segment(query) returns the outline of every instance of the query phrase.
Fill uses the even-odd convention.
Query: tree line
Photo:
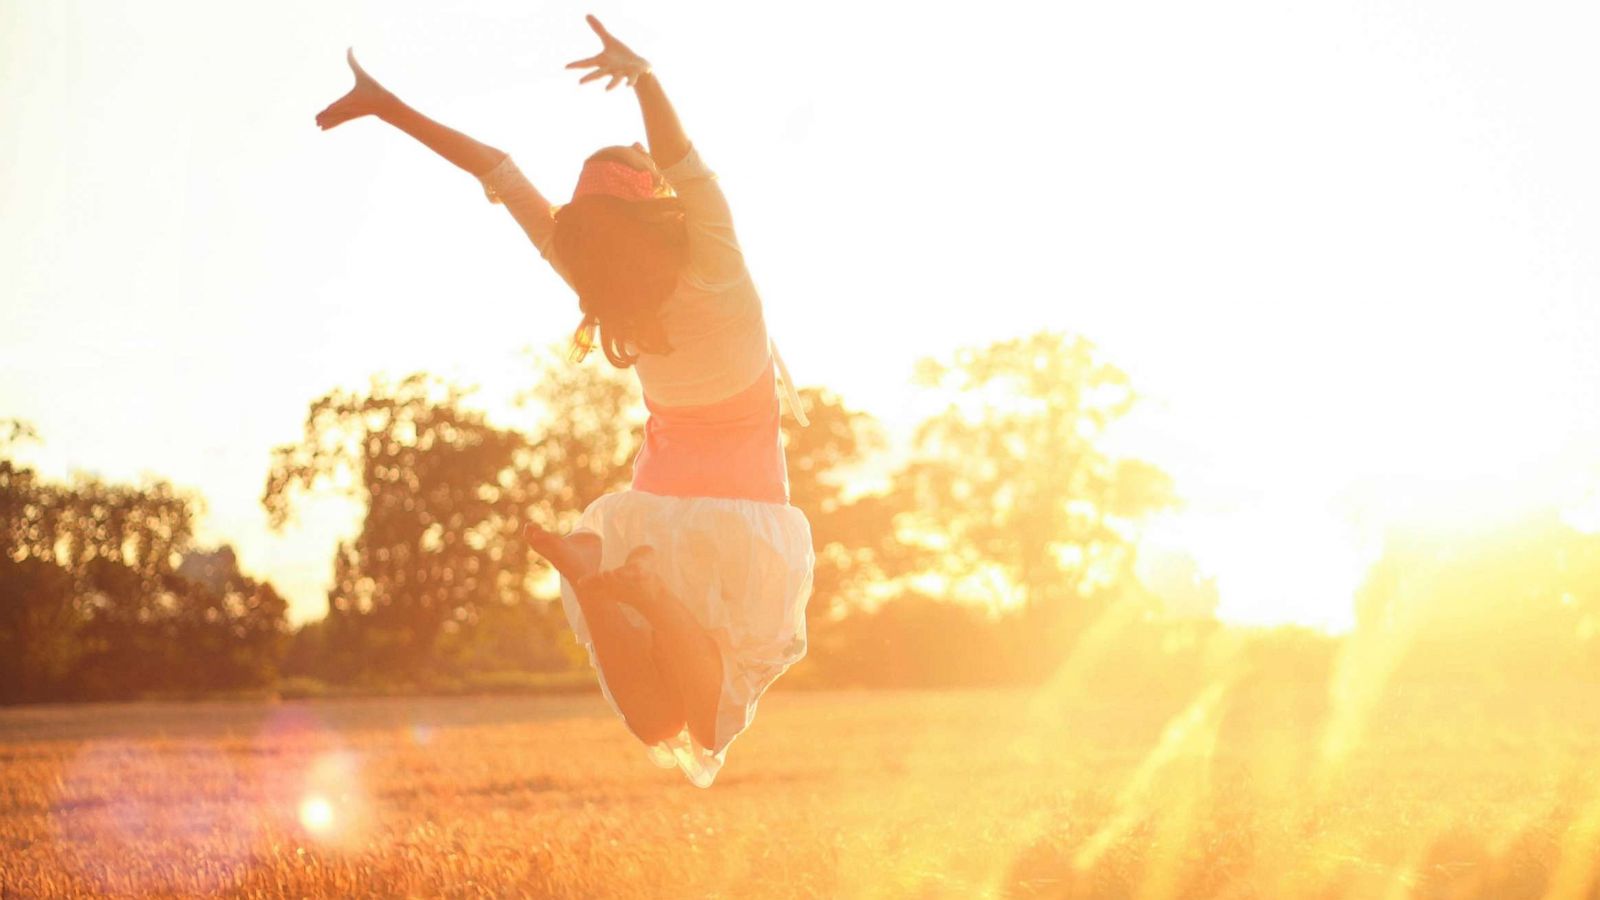
[[[587,664],[561,616],[554,576],[520,539],[522,522],[565,530],[592,499],[627,485],[645,417],[630,375],[601,365],[573,366],[551,353],[534,356],[516,423],[492,420],[462,387],[425,373],[312,400],[299,438],[274,449],[261,500],[273,527],[288,527],[311,495],[344,493],[364,509],[359,531],[336,546],[326,616],[290,630],[284,601],[271,586],[241,574],[232,549],[195,547],[192,529],[200,499],[157,480],[134,488],[83,476],[51,484],[10,459],[10,449],[34,436],[18,422],[0,431],[0,702],[315,686],[362,690],[513,689],[588,682]],[[891,461],[882,424],[823,388],[801,391],[811,427],[782,424],[793,501],[811,521],[818,562],[807,622],[813,651],[789,683],[899,687],[1034,682],[1051,677],[1086,639],[1096,644],[1077,659],[1103,659],[1093,677],[1135,691],[1199,671],[1216,590],[1190,572],[1201,607],[1176,620],[1134,575],[1140,522],[1179,503],[1172,479],[1152,462],[1111,454],[1106,435],[1139,401],[1128,378],[1083,338],[1042,332],[919,364],[916,382],[944,401]],[[1600,667],[1590,638],[1600,634],[1598,539],[1548,517],[1481,540],[1484,551],[1448,563],[1404,534],[1392,539],[1358,598],[1362,647],[1389,647],[1378,669],[1394,677],[1448,670],[1442,650],[1508,633],[1526,639],[1496,656],[1503,671],[1535,672],[1555,657],[1572,666]],[[1333,659],[1331,639],[1287,631],[1276,639],[1300,661]],[[1511,608],[1484,597],[1489,584],[1523,599]]]
[[[1081,339],[1043,333],[924,363],[918,375],[925,387],[955,399],[994,395],[1010,398],[1005,405],[956,405],[924,422],[903,461],[865,493],[857,487],[859,468],[882,458],[888,440],[880,423],[824,389],[802,391],[810,427],[782,424],[793,501],[810,519],[818,558],[809,624],[815,676],[827,680],[970,680],[976,633],[1010,627],[1017,634],[981,664],[991,678],[1020,678],[1049,667],[1129,579],[1137,519],[1174,503],[1172,481],[1149,462],[1111,458],[1102,447],[1104,434],[1136,401],[1127,378]],[[631,375],[600,366],[571,367],[552,353],[539,359],[520,402],[529,425],[520,428],[492,422],[454,386],[425,374],[314,400],[299,440],[276,449],[263,500],[275,525],[287,522],[308,495],[334,490],[353,498],[366,509],[361,531],[337,548],[328,617],[298,635],[285,671],[334,683],[456,684],[497,672],[557,673],[583,664],[554,599],[556,583],[518,536],[523,521],[566,530],[590,500],[627,485],[644,418]],[[880,623],[904,620],[927,648],[885,639]],[[958,660],[939,645],[952,642],[968,651]]]
[[[192,534],[199,499],[159,480],[140,486],[110,484],[88,475],[64,484],[46,482],[8,457],[13,446],[35,436],[20,422],[0,422],[0,702],[51,699],[110,699],[149,694],[257,688],[274,680],[289,639],[286,602],[271,586],[241,574],[232,548],[197,548]]]

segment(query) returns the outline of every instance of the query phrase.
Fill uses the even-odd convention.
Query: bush
[[[462,688],[464,693],[505,695],[528,694],[582,693],[596,690],[597,684],[594,671],[586,669],[544,673],[516,671],[499,671],[468,674],[463,680]]]
[[[330,694],[330,687],[324,682],[315,678],[304,676],[295,676],[282,679],[278,682],[276,694],[279,698],[288,700],[303,699],[315,699],[325,697]]]

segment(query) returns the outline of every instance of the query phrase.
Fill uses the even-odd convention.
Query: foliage
[[[946,408],[918,427],[915,457],[900,481],[918,515],[912,536],[942,546],[941,567],[953,580],[978,576],[988,567],[999,567],[1026,607],[1062,609],[1119,582],[1130,565],[1136,519],[1176,503],[1170,478],[1147,462],[1112,457],[1103,444],[1108,428],[1131,411],[1137,398],[1126,375],[1102,359],[1085,339],[1042,333],[957,352],[952,363],[924,360],[917,377],[925,386],[954,394]]]
[[[1010,662],[1014,657],[1005,642],[1005,627],[977,606],[907,593],[869,608],[858,609],[820,629],[813,640],[812,652],[817,671],[811,679],[832,686],[892,688],[970,686],[1015,681]]]
[[[431,684],[472,671],[549,671],[574,665],[573,647],[539,583],[546,572],[520,536],[522,526],[531,520],[553,529],[568,529],[589,501],[626,483],[627,465],[640,441],[639,405],[623,377],[596,366],[568,367],[549,354],[534,357],[535,385],[518,399],[536,418],[531,433],[489,422],[485,413],[467,406],[468,390],[420,373],[392,384],[376,380],[365,393],[334,391],[312,403],[300,441],[277,448],[263,501],[275,526],[284,525],[305,491],[334,490],[356,498],[366,508],[361,531],[337,549],[327,622],[300,640],[291,655],[294,672],[343,682],[357,679]]]
[[[873,628],[932,600],[915,594],[915,578],[933,573],[953,583],[995,573],[1027,598],[1008,623],[966,609],[926,606],[936,630],[1009,647],[1025,666],[1000,651],[966,667],[970,681],[1047,674],[1064,646],[1127,580],[1133,522],[1171,502],[1171,482],[1148,463],[1111,457],[1102,447],[1105,432],[1134,402],[1125,375],[1099,360],[1088,343],[1047,334],[960,353],[952,365],[924,364],[925,381],[956,393],[962,402],[923,424],[911,462],[890,478],[889,489],[862,494],[846,490],[853,474],[887,449],[882,427],[831,392],[811,387],[801,393],[811,427],[781,422],[792,501],[810,521],[818,561],[809,613],[819,664],[853,667],[840,653],[866,653]],[[296,642],[290,672],[338,681],[375,678],[426,683],[509,667],[542,670],[580,662],[554,610],[538,595],[541,574],[516,532],[523,520],[566,531],[593,498],[628,485],[630,462],[642,440],[643,411],[632,378],[603,366],[568,366],[557,352],[535,356],[532,386],[518,400],[533,417],[526,431],[496,425],[465,405],[467,391],[421,374],[359,394],[335,391],[313,403],[301,441],[278,449],[264,500],[276,524],[286,520],[298,492],[331,486],[363,501],[367,514],[360,534],[340,546],[328,622]],[[831,639],[828,630],[897,593],[904,598],[878,618],[865,618]]]
[[[119,691],[115,671],[139,667],[157,684],[183,682],[184,661],[202,660],[217,684],[259,684],[280,660],[285,675],[377,691],[403,685],[444,689],[495,673],[581,670],[585,663],[552,599],[554,580],[519,536],[525,522],[568,531],[589,501],[628,485],[645,418],[632,375],[600,365],[570,366],[559,351],[530,355],[530,387],[517,398],[524,421],[503,424],[472,404],[472,391],[425,374],[374,382],[364,391],[334,390],[311,402],[299,439],[275,449],[262,501],[273,526],[286,525],[309,492],[336,492],[358,501],[365,510],[359,530],[336,548],[328,615],[284,639],[281,597],[241,576],[231,552],[212,559],[189,548],[195,501],[160,483],[135,490],[84,480],[70,489],[36,485],[31,474],[6,462],[7,504],[30,491],[46,499],[6,519],[18,523],[2,589],[17,595],[4,612],[15,645],[15,683],[68,679],[81,694]],[[1128,380],[1082,340],[1045,334],[959,352],[950,363],[924,362],[923,384],[952,394],[951,406],[921,425],[909,460],[887,475],[887,487],[865,494],[848,488],[868,463],[886,471],[886,438],[878,422],[822,388],[802,391],[811,427],[781,421],[793,503],[808,515],[818,556],[809,616],[819,680],[865,684],[980,683],[1046,677],[1069,645],[1128,586],[1132,543],[1138,518],[1172,503],[1172,485],[1159,469],[1106,451],[1106,432],[1135,402]],[[1023,601],[1002,614],[952,602],[986,579],[996,594]],[[26,425],[13,422],[0,439],[9,444],[32,437]],[[182,641],[183,655],[162,649]]]
[[[69,570],[42,559],[13,560],[9,555],[0,558],[0,702],[46,698],[58,693],[58,687],[67,681],[82,652],[79,642],[83,612],[74,601],[73,580]]]
[[[140,487],[110,484],[85,475],[68,484],[48,483],[10,459],[0,458],[0,702],[65,697],[127,697],[153,691],[254,688],[274,681],[285,635],[286,602],[269,586],[241,574],[231,547],[206,552],[193,546],[192,532],[199,501],[159,480]]]
[[[297,491],[331,487],[360,500],[367,509],[358,535],[339,544],[335,558],[335,582],[329,594],[328,635],[346,655],[343,678],[374,671],[415,678],[430,670],[437,642],[447,625],[470,620],[481,609],[528,595],[529,553],[518,535],[523,514],[516,464],[529,445],[520,433],[490,424],[482,413],[463,406],[463,390],[421,373],[392,384],[376,381],[365,394],[336,390],[312,402],[300,442],[277,447],[263,500],[275,527],[288,520]]]
[[[569,531],[585,507],[602,495],[629,486],[632,461],[643,440],[645,410],[631,372],[619,371],[593,354],[585,364],[571,365],[562,351],[553,349],[529,355],[532,386],[518,396],[519,405],[534,416],[530,448],[521,463],[528,491],[529,514],[543,526],[561,532]]]
[[[881,493],[847,494],[849,474],[883,452],[888,444],[881,425],[870,414],[849,409],[838,395],[816,387],[799,391],[810,424],[803,428],[787,415],[781,422],[792,504],[806,514],[811,528],[816,557],[813,595],[807,611],[815,626],[848,614],[864,605],[868,587],[925,567],[923,549],[897,540],[895,518],[905,510],[898,495]]]

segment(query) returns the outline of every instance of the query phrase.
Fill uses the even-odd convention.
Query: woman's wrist
[[[634,81],[633,86],[634,90],[639,93],[660,93],[663,89],[653,69],[648,69]]]
[[[373,102],[373,114],[382,121],[390,122],[412,110],[393,93],[386,90]]]

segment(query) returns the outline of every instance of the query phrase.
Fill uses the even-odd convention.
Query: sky
[[[29,420],[43,439],[18,455],[54,477],[80,469],[114,479],[165,478],[206,497],[201,539],[234,544],[245,568],[288,594],[296,622],[322,614],[334,540],[355,521],[348,506],[322,502],[283,534],[269,531],[259,501],[274,446],[297,439],[310,401],[332,389],[427,369],[504,396],[527,380],[522,350],[562,340],[576,324],[575,304],[502,209],[488,204],[473,180],[371,119],[321,133],[312,117],[349,87],[344,47],[412,106],[510,153],[548,197],[567,198],[588,151],[644,138],[631,94],[578,84],[563,64],[598,50],[582,16],[591,11],[653,64],[701,154],[719,173],[774,334],[798,383],[826,385],[902,434],[933,402],[910,385],[917,359],[1045,328],[1088,336],[1147,399],[1115,440],[1173,473],[1187,506],[1148,527],[1147,559],[1190,556],[1217,581],[1228,621],[1347,628],[1352,594],[1386,527],[1487,516],[1514,504],[1592,496],[1600,450],[1600,257],[1600,57],[1591,51],[1600,11],[1594,4],[1166,2],[1029,4],[750,3],[388,2],[233,4],[99,0],[0,0],[0,416]]]

